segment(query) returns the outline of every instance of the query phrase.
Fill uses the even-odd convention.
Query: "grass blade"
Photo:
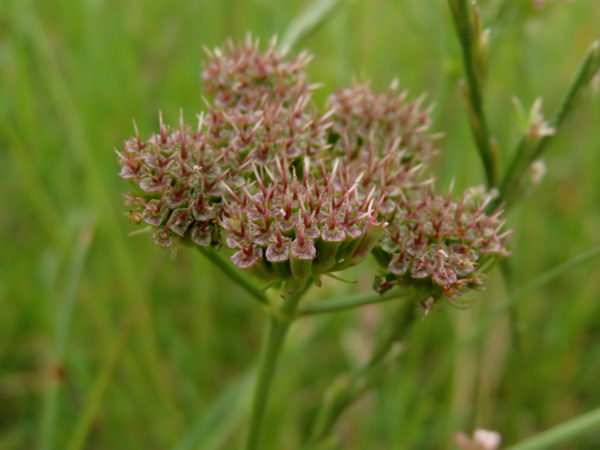
[[[566,442],[571,439],[582,435],[592,430],[597,431],[600,424],[600,407],[569,421],[563,423],[512,446],[506,448],[506,450],[533,450],[554,448],[553,446]]]
[[[317,0],[304,12],[295,18],[286,30],[279,44],[279,49],[292,48],[316,30],[334,14],[335,9],[341,5],[341,0]]]

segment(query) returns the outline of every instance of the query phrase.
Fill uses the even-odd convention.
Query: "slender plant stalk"
[[[506,450],[542,450],[552,448],[561,443],[562,443],[591,431],[597,430],[600,425],[600,408],[591,411],[543,432],[512,446],[506,448]]]
[[[574,109],[583,89],[588,86],[592,79],[597,74],[600,69],[600,40],[596,40],[590,47],[585,57],[577,71],[569,88],[566,93],[557,110],[551,124],[555,130],[560,127],[568,116]],[[541,140],[532,156],[532,160],[538,158],[551,136],[547,136]]]
[[[73,431],[65,448],[68,450],[79,450],[85,447],[87,437],[100,404],[102,403],[105,393],[120,359],[125,350],[133,327],[140,316],[140,310],[144,298],[132,304],[123,323],[120,327],[113,341],[109,344],[107,353],[98,373],[93,382],[89,392],[87,393],[85,406],[81,412]]]
[[[67,351],[68,337],[71,325],[77,290],[85,262],[93,237],[95,224],[88,218],[83,225],[74,249],[67,283],[67,287],[64,299],[58,310],[55,328],[56,341],[55,346],[55,357],[57,361],[62,362]],[[48,450],[53,448],[59,402],[60,384],[58,380],[54,379],[44,398],[42,412],[40,449]]]
[[[203,255],[208,259],[226,275],[239,286],[252,296],[252,298],[263,304],[267,304],[268,303],[266,299],[259,288],[246,276],[238,269],[235,267],[220,254],[210,249],[206,249],[198,246],[198,248]]]
[[[295,317],[295,312],[299,302],[308,287],[307,286],[297,292],[284,298],[283,302],[279,308],[270,310],[270,314],[267,332],[261,351],[258,371],[253,400],[249,433],[246,448],[248,450],[260,450],[263,431],[265,414],[267,407],[281,349],[285,339],[288,329]],[[284,290],[291,291],[296,289],[289,289],[286,283]]]
[[[408,304],[402,303],[398,307],[389,324],[374,347],[370,357],[366,363],[354,371],[350,376],[339,379],[333,384],[330,390],[329,401],[318,413],[310,440],[314,444],[322,441],[330,435],[332,430],[340,416],[356,399],[379,379],[388,363],[395,343],[401,339],[414,321],[415,311],[412,302]]]
[[[361,293],[343,298],[332,299],[328,301],[309,304],[299,308],[297,315],[299,316],[303,316],[327,313],[332,312],[341,311],[371,304],[381,303],[401,298],[406,293],[395,290],[382,295],[374,292]]]
[[[487,65],[486,55],[487,45],[486,38],[479,28],[479,17],[475,5],[470,5],[469,0],[448,0],[457,34],[462,50],[463,63],[466,79],[466,97],[471,128],[473,135],[485,171],[488,187],[495,187],[498,181],[497,158],[496,152],[491,143],[488,125],[483,103],[483,89],[485,73]]]
[[[551,121],[550,126],[555,132],[541,137],[537,143],[532,149],[527,144],[527,135],[523,136],[518,144],[500,185],[500,196],[491,207],[496,207],[502,203],[511,204],[516,192],[522,184],[523,175],[531,163],[540,157],[547,147],[548,142],[555,136],[567,117],[571,114],[575,107],[583,89],[588,86],[594,76],[600,69],[600,40],[596,40],[590,47],[586,55],[575,74],[571,83]]]
[[[342,4],[341,0],[315,0],[307,10],[297,16],[287,28],[278,46],[278,50],[282,50],[286,48],[292,48],[299,42],[311,34],[330,18],[334,15],[334,11]]]

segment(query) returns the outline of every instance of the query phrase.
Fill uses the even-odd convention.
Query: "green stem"
[[[492,187],[497,185],[497,164],[495,152],[491,144],[488,126],[483,104],[483,74],[481,69],[487,64],[475,50],[480,43],[474,41],[475,35],[471,18],[475,13],[467,0],[448,0],[457,34],[460,44],[467,85],[467,93],[466,97],[469,110],[469,116],[472,133],[484,167],[488,186]],[[482,36],[476,36],[478,40]]]
[[[545,150],[549,141],[555,136],[565,120],[574,109],[582,91],[590,82],[600,68],[600,40],[596,40],[591,45],[584,59],[580,65],[550,124],[554,130],[553,134],[542,137],[532,150],[526,143],[527,137],[523,136],[516,149],[500,185],[500,192],[501,196],[491,207],[496,207],[503,203],[510,204],[516,192],[522,183],[523,174],[532,162],[539,158]]]
[[[336,8],[340,6],[342,2],[339,0],[315,0],[307,10],[295,17],[285,32],[277,50],[294,47],[299,42],[311,34],[330,18],[332,17]]]
[[[201,253],[208,259],[226,275],[248,293],[256,300],[264,305],[268,304],[268,303],[265,297],[257,286],[241,272],[241,270],[236,268],[219,253],[213,250],[202,247],[198,247]]]
[[[271,390],[279,356],[288,329],[293,320],[297,306],[306,289],[305,287],[294,294],[285,297],[280,307],[275,310],[271,310],[266,337],[263,343],[254,393],[251,416],[250,427],[246,448],[248,450],[260,450],[265,413],[268,405]],[[291,291],[298,289],[288,289],[287,283],[285,289]]]
[[[600,423],[600,408],[599,408],[568,421],[536,435],[519,443],[509,447],[505,450],[540,450],[552,448],[561,443],[567,442],[575,437],[581,436],[585,433],[597,430]]]
[[[132,306],[112,343],[108,344],[108,349],[107,354],[96,375],[89,391],[85,397],[85,405],[79,413],[74,429],[67,445],[62,447],[71,450],[82,450],[86,445],[86,439],[93,424],[95,416],[102,403],[106,398],[106,391],[121,358],[124,352],[133,328],[140,315],[141,306],[144,299],[140,297]]]
[[[530,158],[530,162],[538,158],[544,150],[549,140],[555,135],[557,130],[563,123],[570,113],[573,111],[582,90],[589,84],[600,68],[600,40],[595,40],[589,48],[585,57],[574,76],[572,81],[555,114],[551,123],[551,127],[555,130],[554,134],[543,137],[538,144]]]
[[[343,377],[333,384],[330,390],[328,403],[322,408],[317,417],[310,440],[314,445],[330,435],[332,430],[340,416],[355,400],[381,377],[386,366],[395,359],[389,357],[394,347],[394,343],[400,341],[413,322],[415,309],[413,304],[402,303],[396,311],[386,329],[374,347],[369,360],[363,365],[357,369],[348,377]]]
[[[275,373],[278,357],[286,334],[291,322],[282,322],[273,316],[269,318],[269,324],[266,339],[264,343],[259,365],[259,370],[254,393],[250,430],[246,448],[249,450],[255,450],[260,449],[260,442],[265,413],[269,398],[273,378]]]
[[[515,188],[518,184],[522,176],[528,165],[527,158],[527,140],[526,136],[523,136],[515,149],[514,154],[504,175],[502,178],[499,188],[500,195],[493,201],[489,205],[487,209],[490,212],[494,211],[501,205],[503,205],[506,210],[508,205],[512,205],[513,201]]]
[[[312,315],[332,312],[350,309],[366,305],[380,303],[400,298],[405,293],[394,291],[382,295],[377,293],[362,293],[347,297],[335,299],[323,302],[309,304],[299,309],[297,316],[303,316]]]

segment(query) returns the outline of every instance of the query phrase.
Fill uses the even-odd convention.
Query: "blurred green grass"
[[[0,215],[2,247],[0,291],[0,449],[127,448],[228,449],[238,447],[246,430],[249,376],[260,343],[264,318],[254,303],[191,250],[183,249],[174,260],[145,236],[126,236],[135,229],[125,218],[120,192],[129,188],[119,177],[114,151],[132,132],[132,115],[144,136],[157,128],[158,109],[173,124],[181,107],[189,120],[203,107],[199,80],[201,45],[216,46],[229,36],[239,40],[249,31],[265,40],[282,32],[309,3],[276,0],[135,1],[10,0],[0,3]],[[599,246],[600,192],[600,101],[596,93],[585,101],[546,154],[547,177],[507,218],[515,230],[511,286],[504,286],[497,272],[488,292],[475,296],[467,312],[449,308],[430,315],[411,329],[398,369],[344,416],[339,430],[348,449],[451,449],[453,432],[481,427],[499,430],[508,444],[600,406],[600,278],[596,259],[563,274],[485,322],[486,326],[471,338],[482,318],[511,299],[509,294],[562,262]],[[459,190],[484,181],[457,87],[461,72],[460,56],[446,2],[355,0],[343,4],[332,18],[299,45],[316,55],[308,70],[311,80],[326,82],[315,98],[322,105],[331,90],[348,85],[355,78],[372,80],[373,88],[385,88],[395,76],[415,96],[424,91],[435,105],[436,130],[446,133],[435,169],[440,187],[447,187],[453,178]],[[541,94],[548,116],[557,104],[582,56],[599,31],[600,5],[595,2],[550,2],[539,12],[527,1],[481,1],[485,23],[492,27],[492,63],[488,84],[488,115],[504,157],[519,139],[511,97],[516,95],[528,106]],[[302,321],[291,331],[274,394],[265,449],[294,449],[306,431],[305,419],[317,406],[323,389],[352,365],[373,338],[380,316],[376,307],[359,311]],[[562,448],[600,448],[600,433],[596,431]],[[344,274],[368,291],[373,270]],[[330,282],[313,296],[324,296],[358,288]]]

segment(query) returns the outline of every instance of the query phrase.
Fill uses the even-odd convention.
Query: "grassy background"
[[[201,45],[216,46],[229,36],[240,39],[249,31],[265,40],[283,31],[309,3],[273,0],[142,1],[138,0],[9,0],[0,3],[0,243],[0,449],[238,449],[246,430],[250,378],[265,319],[254,303],[191,250],[182,250],[175,260],[144,236],[126,237],[135,228],[126,222],[120,192],[129,188],[119,177],[114,151],[132,132],[131,119],[134,115],[144,136],[156,129],[158,109],[173,124],[181,107],[190,118],[203,107],[199,81]],[[451,449],[453,432],[481,427],[499,430],[509,444],[600,406],[600,263],[592,259],[519,298],[512,294],[558,264],[600,246],[600,132],[600,98],[586,100],[544,157],[549,173],[539,186],[509,215],[509,225],[516,229],[511,260],[514,281],[507,287],[497,273],[488,292],[472,297],[472,307],[465,311],[449,308],[430,315],[410,329],[400,366],[344,416],[338,432],[346,449]],[[420,1],[356,0],[344,4],[326,24],[299,45],[316,55],[308,70],[311,80],[326,82],[315,98],[322,105],[329,91],[349,84],[354,77],[371,79],[374,88],[384,88],[396,76],[415,96],[424,91],[435,105],[436,130],[446,133],[435,169],[441,188],[454,179],[461,189],[484,180],[457,87],[462,72],[459,51],[445,0]],[[505,159],[520,136],[510,98],[516,95],[528,106],[541,94],[548,115],[553,111],[600,24],[600,3],[591,1],[551,2],[538,12],[528,0],[481,1],[485,23],[493,28],[487,106],[493,130]],[[317,406],[323,390],[340,374],[362,361],[386,309],[377,307],[299,322],[289,336],[271,408],[265,449],[295,449],[306,430],[306,419]],[[369,290],[374,268],[344,274],[359,281],[358,287],[329,282],[313,296],[337,295],[355,289]],[[560,448],[600,449],[600,431]]]

